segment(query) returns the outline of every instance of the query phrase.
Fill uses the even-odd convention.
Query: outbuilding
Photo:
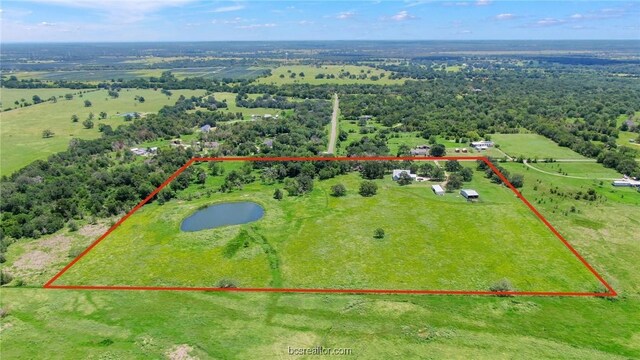
[[[416,174],[412,174],[410,170],[395,169],[392,173],[392,179],[395,181],[399,180],[400,177],[403,172],[407,173],[413,180],[416,180],[417,176]]]
[[[432,190],[435,194],[440,196],[445,195],[445,191],[441,186],[436,184],[437,185],[432,185]]]
[[[475,200],[479,198],[479,194],[474,190],[470,189],[462,189],[460,192],[460,194],[468,200]]]

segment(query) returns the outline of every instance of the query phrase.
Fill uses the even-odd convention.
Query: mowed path
[[[601,180],[605,181],[612,180],[617,180],[614,178],[605,178],[587,177],[583,177],[567,175],[550,172],[534,167],[525,160],[523,163],[528,167],[536,171],[550,175],[561,177],[576,179],[587,180]]]
[[[329,142],[327,153],[335,154],[336,143],[337,137],[338,117],[339,111],[339,102],[338,95],[334,93],[334,100],[332,117],[331,124],[331,128]]]

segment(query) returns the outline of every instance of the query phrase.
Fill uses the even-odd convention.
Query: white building
[[[470,189],[462,189],[460,192],[460,194],[468,200],[472,200],[477,199],[479,198],[479,194],[474,190]]]
[[[640,181],[631,179],[629,178],[623,178],[625,179],[614,180],[612,183],[613,186],[620,187],[640,187]]]
[[[440,196],[445,195],[445,190],[439,185],[432,185],[432,190],[435,194]]]
[[[412,174],[410,170],[395,169],[392,173],[392,178],[395,182],[396,181],[400,178],[400,175],[404,172],[408,174],[413,180],[416,180],[417,179],[417,175],[416,174]]]

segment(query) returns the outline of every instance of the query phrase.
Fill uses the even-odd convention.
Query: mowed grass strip
[[[222,177],[210,177],[205,185],[196,185],[187,190],[191,201],[174,200],[161,206],[155,203],[143,207],[56,281],[55,285],[210,286],[215,287],[222,279],[232,279],[240,287],[267,287],[280,282],[283,287],[306,288],[472,290],[486,290],[499,279],[507,278],[519,291],[593,291],[598,284],[595,278],[509,189],[491,183],[477,172],[473,181],[464,186],[478,190],[481,201],[469,203],[455,192],[440,197],[433,194],[428,183],[416,183],[402,188],[388,177],[377,181],[379,188],[377,196],[365,198],[356,193],[361,177],[355,173],[317,182],[312,193],[301,197],[286,197],[279,202],[271,197],[277,185],[249,184],[243,190],[224,194],[210,191],[220,183]],[[179,230],[182,220],[203,206],[233,201],[253,201],[265,207],[265,217],[253,223],[187,233]],[[243,230],[255,235],[265,243],[251,242],[230,257],[225,255],[225,247]],[[349,191],[346,197],[330,197],[330,186],[343,183]],[[385,229],[384,239],[374,238],[375,228]],[[274,251],[277,265],[266,254],[265,245]]]
[[[175,90],[170,98],[158,91],[143,89],[122,89],[118,98],[114,99],[109,97],[106,90],[94,91],[75,96],[72,100],[59,99],[57,103],[48,102],[5,112],[0,115],[0,150],[2,154],[0,161],[0,175],[8,175],[36,160],[45,158],[52,154],[65,150],[72,138],[91,139],[99,137],[98,124],[103,123],[116,127],[126,123],[123,116],[117,115],[132,112],[156,112],[164,106],[174,104],[180,95],[188,97],[195,95],[203,95],[205,90]],[[86,130],[82,124],[91,112],[95,115],[94,128]],[[46,129],[51,129],[54,133],[53,137],[43,139],[42,132]],[[104,120],[98,120],[99,114],[102,110],[108,114],[108,118]],[[73,123],[70,117],[75,114],[79,117],[79,122]],[[141,96],[145,98],[145,102],[141,103],[135,100],[135,96]],[[91,101],[92,107],[84,107],[84,100]],[[39,92],[34,90],[34,95]]]
[[[527,158],[535,158],[542,159],[546,158],[563,159],[585,159],[587,158],[566,147],[561,147],[552,141],[538,134],[492,134],[490,139],[500,146],[500,149],[510,156],[517,157],[521,155]]]

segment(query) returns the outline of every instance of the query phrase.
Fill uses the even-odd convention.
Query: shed
[[[203,126],[200,129],[200,131],[204,132],[208,132],[211,131],[211,125],[207,124]]]
[[[432,185],[432,190],[436,195],[440,195],[441,196],[445,194],[445,190],[439,185],[435,184],[437,185]]]
[[[462,189],[460,192],[460,194],[468,200],[472,200],[480,198],[479,197],[479,195],[475,190],[471,189]]]

